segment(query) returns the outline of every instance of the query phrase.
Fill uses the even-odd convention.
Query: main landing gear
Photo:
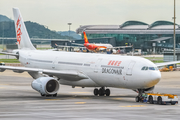
[[[52,95],[46,95],[41,93],[42,98],[43,96],[48,97],[57,97],[57,93],[56,93]]]
[[[94,90],[94,95],[96,96],[100,95],[98,96],[105,96],[103,95],[109,96],[110,94],[110,90],[109,89],[105,89],[105,87],[102,87],[98,90],[96,87]]]

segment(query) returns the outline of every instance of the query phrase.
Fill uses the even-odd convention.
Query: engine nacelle
[[[153,91],[155,87],[155,86],[152,87],[144,89],[144,91]]]
[[[59,82],[52,77],[41,77],[33,81],[31,85],[33,89],[39,92],[40,93],[42,94],[40,95],[53,95],[57,93],[59,89]]]

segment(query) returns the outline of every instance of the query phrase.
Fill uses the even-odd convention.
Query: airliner
[[[18,73],[27,72],[31,75],[34,80],[31,85],[33,89],[40,93],[42,97],[43,96],[57,96],[58,91],[61,85],[66,85],[74,87],[78,86],[81,87],[94,87],[94,95],[99,96],[110,96],[110,91],[109,87],[122,88],[130,89],[138,92],[138,96],[136,97],[136,101],[138,102],[142,94],[147,91],[152,90],[156,84],[161,80],[161,74],[157,67],[160,66],[170,64],[180,63],[180,61],[176,61],[164,63],[155,64],[148,60],[140,57],[130,56],[111,55],[107,54],[83,53],[70,52],[60,51],[38,50],[33,46],[31,42],[28,34],[22,17],[20,12],[18,8],[13,8],[14,20],[15,25],[18,48],[11,53],[7,53],[7,54],[16,56],[21,63],[25,67],[0,66],[0,71],[3,72],[6,70],[11,70]]]
[[[84,46],[87,50],[95,52],[104,51],[108,49],[115,49],[120,48],[118,49],[123,48],[133,47],[131,46],[120,46],[114,47],[110,44],[104,44],[90,43],[89,42],[86,34],[84,30],[83,32],[84,36],[84,44],[72,43],[70,43],[75,45],[82,46]],[[66,46],[54,44],[58,47],[74,47],[72,46]],[[74,46],[76,47],[78,46]]]
[[[112,48],[114,47],[110,44],[95,44],[89,43],[88,39],[86,35],[85,31],[83,32],[84,36],[84,45],[88,50],[93,51],[102,51],[107,49],[108,48]]]

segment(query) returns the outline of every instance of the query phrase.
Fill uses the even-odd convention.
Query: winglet
[[[85,43],[89,43],[86,35],[85,31],[83,32],[84,36],[84,41]]]
[[[24,23],[23,19],[20,12],[18,8],[13,8],[14,20],[16,32],[17,40],[18,48],[21,49],[26,49],[35,50],[35,48],[32,44],[28,34],[25,26]]]

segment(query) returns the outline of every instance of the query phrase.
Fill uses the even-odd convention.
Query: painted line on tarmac
[[[80,94],[87,93],[91,93],[89,92],[68,92],[71,93],[75,93]]]
[[[114,100],[120,100],[124,98],[122,98],[110,98]]]
[[[61,100],[59,99],[46,99],[44,100],[50,101]]]
[[[1,85],[6,85],[6,86],[10,84],[0,84]]]
[[[122,107],[145,107],[145,105],[128,105],[126,106],[119,106]]]
[[[85,104],[87,102],[75,102],[75,104]]]

